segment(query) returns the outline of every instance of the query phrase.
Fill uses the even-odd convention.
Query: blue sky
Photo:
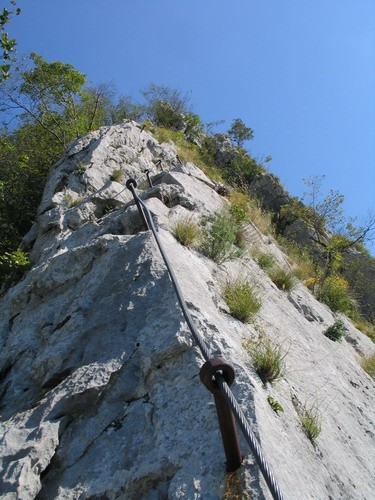
[[[303,178],[318,174],[326,174],[325,187],[339,190],[345,197],[345,209],[349,215],[364,217],[370,208],[375,209],[375,0],[188,0],[17,0],[17,6],[22,8],[22,15],[14,19],[9,27],[9,34],[17,38],[19,53],[35,51],[49,61],[58,60],[71,63],[94,83],[114,81],[120,92],[140,99],[139,90],[153,82],[191,92],[193,108],[205,122],[225,119],[223,130],[228,130],[233,119],[239,117],[254,130],[255,138],[246,145],[255,157],[271,155],[273,160],[268,169],[278,175],[292,195],[301,195],[304,190]]]

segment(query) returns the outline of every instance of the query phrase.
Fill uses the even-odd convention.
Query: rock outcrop
[[[322,332],[337,319],[331,311],[316,300],[302,284],[291,293],[280,292],[251,257],[250,251],[241,259],[217,265],[199,253],[181,246],[170,233],[172,223],[180,217],[200,217],[224,208],[228,201],[216,192],[214,183],[192,164],[179,164],[173,143],[160,144],[134,121],[102,129],[74,142],[54,168],[46,186],[37,221],[24,243],[30,246],[33,266],[24,279],[6,293],[0,304],[0,413],[1,499],[121,498],[126,499],[186,498],[190,499],[269,498],[269,493],[248,448],[241,436],[244,464],[235,474],[227,475],[213,397],[198,380],[202,358],[183,319],[165,266],[150,231],[145,231],[131,195],[124,185],[129,176],[137,179],[141,196],[156,219],[159,235],[171,261],[192,316],[213,355],[221,355],[235,367],[236,379],[233,389],[287,498],[301,499],[338,498],[370,499],[374,490],[375,429],[374,382],[361,368],[357,358],[374,350],[373,344],[344,318],[347,335],[343,343],[331,342]],[[286,377],[272,385],[262,384],[242,343],[247,339],[255,339],[265,333],[286,350]],[[246,325],[231,317],[221,294],[221,285],[227,276],[246,276],[255,286],[263,304],[254,324]],[[311,405],[320,410],[323,430],[313,445],[300,425],[300,412]],[[255,237],[257,247],[273,254],[280,264],[287,264],[287,259],[268,238]],[[285,410],[277,415],[267,401],[270,394]],[[148,169],[155,185],[149,188],[143,171]]]

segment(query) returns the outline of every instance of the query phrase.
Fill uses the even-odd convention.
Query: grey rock
[[[375,395],[374,381],[360,368],[357,355],[374,352],[373,344],[346,319],[347,339],[339,345],[330,341],[322,333],[336,318],[326,306],[318,302],[302,284],[288,296],[277,288],[247,253],[240,259],[217,265],[196,251],[180,246],[169,230],[176,217],[190,216],[198,221],[203,215],[225,207],[226,202],[193,166],[176,167],[172,144],[159,145],[150,134],[131,121],[118,126],[103,128],[73,143],[48,180],[34,231],[33,266],[23,281],[8,290],[0,302],[0,491],[4,499],[124,498],[128,499],[181,498],[209,499],[232,498],[271,498],[247,445],[240,434],[244,463],[236,474],[228,476],[213,397],[198,379],[203,360],[183,319],[169,275],[150,231],[145,230],[129,193],[118,196],[124,186],[109,181],[116,164],[128,176],[144,182],[143,166],[149,164],[159,185],[139,191],[154,218],[162,244],[170,260],[195,323],[214,356],[222,356],[233,365],[237,377],[232,389],[253,429],[270,466],[287,498],[371,498],[375,486],[373,470],[375,409],[373,403]],[[287,350],[285,378],[270,387],[261,382],[243,345],[244,340],[254,340],[265,333]],[[230,275],[249,278],[263,302],[253,324],[246,325],[231,317],[222,296],[222,284]],[[63,190],[59,190],[62,168],[75,157],[89,166],[83,175],[86,183],[72,190],[80,200],[80,205],[68,208],[61,203]],[[322,431],[313,447],[301,428],[298,410],[314,403],[322,413]],[[266,243],[252,226],[248,235],[258,234],[256,244],[266,247],[281,264],[289,261],[269,238]],[[284,412],[277,416],[266,400],[269,392],[284,406]],[[112,211],[99,213],[100,204],[113,202]],[[160,176],[155,165],[162,156],[165,170]],[[66,181],[78,176],[68,166]]]

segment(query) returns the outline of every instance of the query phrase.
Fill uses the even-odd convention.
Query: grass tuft
[[[231,315],[236,318],[245,323],[250,322],[253,317],[259,310],[261,306],[261,302],[257,296],[252,285],[248,281],[238,278],[234,279],[230,279],[226,281],[223,287],[223,296],[229,308]]]
[[[275,265],[276,262],[274,256],[271,254],[263,252],[260,252],[255,254],[255,259],[258,264],[262,269],[266,271],[270,271]]]
[[[251,357],[256,371],[264,383],[274,381],[281,378],[285,375],[285,358],[287,353],[283,350],[282,346],[275,343],[273,340],[266,336],[261,336],[257,343],[249,341],[244,344],[244,347]]]
[[[291,291],[295,289],[297,284],[294,274],[291,272],[279,267],[270,270],[269,276],[274,283],[280,290],[287,291]]]
[[[113,171],[110,177],[111,181],[120,182],[123,180],[124,174],[122,170],[121,169],[117,169]]]
[[[300,418],[301,424],[303,429],[310,441],[314,443],[315,439],[317,438],[321,431],[321,420],[320,413],[314,405],[313,407],[307,408],[305,407],[302,411]]]
[[[195,221],[190,218],[183,218],[185,219],[180,219],[175,222],[172,227],[172,232],[178,242],[187,247],[192,247],[199,244],[201,236],[201,231],[198,225]]]
[[[374,379],[375,379],[375,353],[372,353],[374,354],[362,358],[361,363],[362,368]]]

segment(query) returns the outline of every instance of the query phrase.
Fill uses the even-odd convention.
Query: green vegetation
[[[372,353],[374,354],[362,358],[361,363],[362,368],[374,379],[375,379],[375,353]]]
[[[296,288],[297,284],[295,277],[292,271],[286,270],[280,267],[277,267],[270,270],[269,273],[270,278],[279,289],[285,291],[291,291]]]
[[[251,321],[253,317],[259,310],[261,306],[261,302],[257,296],[253,286],[247,281],[240,278],[236,278],[234,279],[229,279],[224,283],[222,294],[229,308],[231,315],[243,322],[247,323]]]
[[[258,264],[263,270],[268,271],[272,269],[275,266],[276,262],[274,256],[271,254],[263,252],[256,252],[254,255],[255,259]]]
[[[208,257],[218,263],[221,263],[226,260],[230,260],[238,257],[243,253],[243,248],[241,234],[243,228],[241,224],[237,223],[234,217],[227,211],[223,211],[214,214],[205,221],[206,225],[203,231],[203,242],[201,246],[201,251]]]
[[[352,302],[351,298],[349,294],[349,287],[348,283],[342,276],[338,275],[331,275],[326,278],[321,287],[318,296],[319,300],[320,300],[326,304],[335,312],[341,312],[345,314],[349,314],[352,307]]]
[[[172,232],[176,239],[183,245],[188,247],[192,247],[198,245],[201,237],[201,230],[198,224],[190,217],[185,217],[187,218],[180,219],[175,222],[172,227]]]
[[[324,335],[331,340],[341,342],[342,339],[345,335],[345,327],[343,321],[339,320],[338,320],[334,322],[334,324],[329,327],[324,331]]]
[[[19,280],[28,269],[30,265],[29,258],[28,254],[19,249],[12,252],[6,252],[0,256],[0,282],[3,284],[8,285],[13,283]]]
[[[115,169],[112,173],[110,177],[111,180],[116,182],[120,182],[123,180],[124,174],[122,170],[120,169]]]
[[[321,431],[321,419],[320,414],[316,407],[314,406],[309,408],[305,407],[302,411],[300,418],[301,424],[304,431],[313,444],[315,440],[319,435]]]
[[[285,360],[286,354],[281,345],[276,344],[272,339],[264,335],[262,335],[257,342],[248,341],[244,343],[244,347],[252,359],[256,371],[264,383],[271,382],[281,378],[285,375]]]
[[[66,207],[68,208],[72,208],[79,205],[82,201],[82,197],[78,196],[75,199],[72,194],[68,193],[64,193],[63,198],[62,200]]]
[[[253,139],[254,135],[254,131],[250,128],[248,128],[240,118],[236,118],[238,119],[233,120],[231,127],[228,132],[228,134],[238,147],[242,147],[244,142]]]
[[[375,343],[375,326],[374,322],[371,322],[365,319],[358,314],[354,316],[353,321],[356,328],[366,335]]]
[[[267,398],[267,400],[271,407],[276,413],[284,411],[283,406],[275,399],[270,395],[268,395]]]
[[[11,11],[7,9],[9,8],[4,7],[0,15],[0,48],[1,52],[0,59],[0,82],[5,80],[10,77],[10,71],[11,65],[15,60],[14,53],[15,55],[16,40],[10,37],[6,31],[7,25],[10,22],[13,15],[18,15],[22,12],[20,8],[13,9],[16,5],[16,0],[10,0]]]
[[[183,132],[154,125],[150,122],[146,122],[146,126],[149,131],[154,134],[155,138],[161,143],[172,140],[178,149],[178,154],[181,161],[194,163],[198,167],[209,177],[213,180],[219,183],[223,183],[223,177],[221,171],[216,167],[205,162],[202,157],[200,148],[195,144],[187,140]]]

